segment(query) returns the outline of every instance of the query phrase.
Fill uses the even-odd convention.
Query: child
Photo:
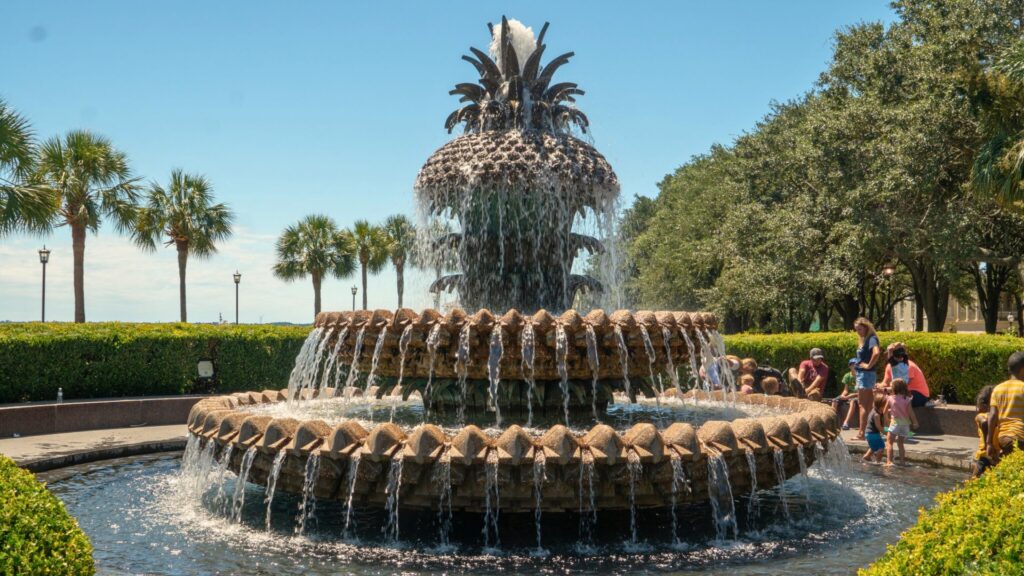
[[[873,406],[868,415],[865,431],[865,438],[868,444],[868,448],[862,460],[866,463],[874,462],[876,464],[881,463],[881,459],[886,447],[886,443],[882,436],[883,425],[882,422],[882,413],[885,409],[887,400],[885,394],[875,394],[873,398]]]
[[[855,413],[859,412],[859,404],[855,388],[856,382],[856,366],[859,359],[853,358],[848,361],[849,371],[842,377],[842,390],[841,394],[832,400],[832,406],[837,412],[843,403],[850,402],[850,406],[848,410],[842,426],[842,430],[849,430],[852,419]]]
[[[889,355],[888,361],[889,367],[887,376],[890,376],[891,381],[901,379],[908,383],[910,382],[910,372],[909,357],[903,344],[898,342],[890,345],[887,350]]]
[[[754,378],[752,374],[742,374],[739,379],[740,389],[740,393],[745,394],[755,394],[754,383]]]
[[[766,376],[761,382],[761,386],[765,395],[775,395],[779,393],[780,385],[779,379],[773,376]]]
[[[915,429],[919,426],[911,404],[911,398],[907,381],[898,377],[892,381],[892,395],[888,397],[886,408],[891,417],[886,450],[887,466],[893,466],[893,442],[898,445],[901,466],[906,464],[905,449],[904,443],[909,436],[911,428]]]
[[[991,459],[988,457],[986,449],[986,439],[988,436],[988,417],[990,409],[990,399],[995,386],[989,385],[982,388],[976,397],[976,403],[977,413],[975,420],[979,437],[979,447],[975,454],[972,469],[972,476],[976,478],[992,465]]]

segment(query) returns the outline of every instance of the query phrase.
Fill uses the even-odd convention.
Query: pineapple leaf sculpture
[[[548,24],[544,24],[537,39],[519,22],[502,17],[500,28],[489,25],[492,41],[489,54],[473,47],[464,58],[480,73],[477,83],[458,83],[451,92],[464,105],[450,114],[444,124],[449,133],[462,124],[464,133],[436,151],[420,170],[414,187],[424,215],[459,231],[431,239],[426,260],[456,264],[459,273],[438,277],[430,291],[457,291],[462,307],[533,312],[542,309],[560,311],[572,307],[577,291],[602,292],[603,284],[594,278],[572,272],[573,262],[581,252],[603,253],[603,243],[591,236],[572,231],[575,220],[607,230],[613,218],[619,190],[618,178],[604,157],[589,144],[573,136],[574,129],[586,134],[590,120],[574,106],[576,97],[585,93],[573,82],[552,83],[555,73],[575,55],[569,51],[542,65]],[[425,223],[424,230],[446,228]]]

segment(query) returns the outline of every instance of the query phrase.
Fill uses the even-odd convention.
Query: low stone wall
[[[56,403],[31,403],[0,406],[0,438],[102,429],[177,424],[185,423],[191,409],[195,403],[209,396],[190,395],[184,396],[151,397]]]
[[[978,435],[974,419],[977,412],[975,406],[961,405],[946,405],[944,406],[922,407],[913,409],[920,425],[914,433],[928,435],[948,435],[974,437]],[[840,421],[845,421],[849,403],[845,403],[837,411]],[[857,426],[859,415],[855,415],[851,421],[851,426]]]

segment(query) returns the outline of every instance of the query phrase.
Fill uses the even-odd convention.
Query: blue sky
[[[472,67],[459,59],[471,45],[486,50],[489,40],[485,24],[506,14],[538,30],[545,20],[552,22],[546,40],[549,57],[572,49],[577,56],[559,71],[558,80],[578,82],[587,93],[578,103],[591,120],[593,141],[618,171],[625,203],[636,194],[655,196],[657,182],[693,155],[736,138],[767,112],[772,101],[791,99],[811,87],[829,59],[835,30],[863,21],[892,20],[892,10],[882,1],[698,2],[333,2],[181,2],[5,0],[0,10],[0,96],[29,119],[41,139],[77,128],[104,134],[129,155],[134,171],[148,180],[166,181],[173,167],[207,175],[220,198],[237,211],[236,235],[210,260],[189,263],[189,312],[193,322],[233,316],[232,271],[243,272],[241,321],[308,321],[313,308],[310,282],[285,284],[270,275],[274,239],[285,226],[312,212],[327,213],[344,227],[361,218],[379,222],[391,213],[415,213],[411,187],[420,164],[450,137],[441,124],[458,102],[446,93],[457,82],[476,80]],[[86,246],[86,307],[88,320],[168,321],[177,319],[177,272],[172,248],[145,254],[106,227]],[[0,320],[38,319],[40,268],[36,251],[44,242],[54,251],[48,271],[48,320],[72,319],[70,232],[63,228],[46,238],[16,236],[0,239]],[[370,280],[370,307],[395,307],[394,274],[389,271]],[[354,278],[325,282],[324,308],[349,309]],[[407,288],[407,303],[419,308],[429,304],[425,279],[414,278]]]

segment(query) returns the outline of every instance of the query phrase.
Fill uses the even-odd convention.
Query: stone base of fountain
[[[660,431],[651,423],[637,424],[621,434],[602,423],[577,436],[561,425],[554,425],[538,437],[513,424],[493,438],[471,424],[450,436],[434,424],[422,424],[407,433],[395,424],[381,423],[368,430],[353,420],[331,426],[320,420],[304,421],[251,414],[240,408],[248,405],[286,401],[287,390],[267,390],[206,399],[194,405],[187,427],[204,445],[212,441],[218,457],[231,446],[229,469],[238,472],[248,451],[251,464],[246,480],[266,485],[277,455],[284,452],[275,490],[300,494],[309,479],[314,497],[382,507],[395,495],[399,507],[462,510],[482,513],[495,507],[503,512],[566,511],[654,508],[707,500],[717,491],[712,473],[723,464],[734,496],[749,491],[754,478],[759,489],[770,488],[810,465],[840,432],[835,412],[827,405],[799,399],[757,395],[736,395],[737,404],[764,405],[778,410],[778,416],[706,422],[698,428],[677,422]],[[683,397],[690,401],[726,401],[725,393],[693,391]],[[315,478],[306,478],[309,469],[319,469]],[[310,459],[318,459],[319,467],[308,467]],[[397,467],[398,479],[388,480]]]

